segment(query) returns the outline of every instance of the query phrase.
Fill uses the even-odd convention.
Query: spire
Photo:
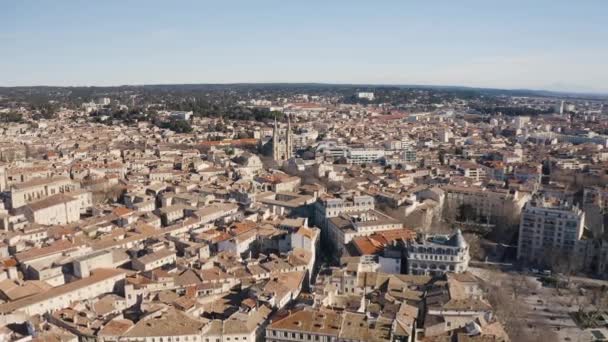
[[[287,122],[286,141],[286,155],[287,159],[291,158],[292,150],[291,124],[290,117],[289,113],[287,116]]]
[[[274,119],[274,125],[272,139],[272,146],[273,150],[272,152],[272,156],[274,160],[277,160],[278,156],[278,133],[279,135],[278,128],[276,114],[275,112]]]

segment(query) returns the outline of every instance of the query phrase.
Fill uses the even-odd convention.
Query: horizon
[[[4,86],[0,85],[0,88],[34,88],[38,87],[43,88],[110,88],[133,87],[187,86],[250,86],[273,85],[283,85],[287,86],[294,85],[308,85],[357,87],[384,88],[396,87],[401,88],[423,88],[444,90],[449,89],[461,89],[476,90],[480,91],[487,90],[511,92],[534,92],[558,95],[608,96],[608,91],[566,91],[543,89],[512,88],[483,87],[442,84],[382,84],[360,83],[339,83],[317,82],[253,82],[199,83],[194,83],[162,83],[99,85],[49,85],[45,84],[29,85]]]
[[[368,3],[338,2],[329,4],[313,1],[304,5],[271,1],[254,4],[238,1],[233,5],[187,1],[169,4],[158,1],[123,3],[115,1],[83,5],[72,1],[49,4],[15,3],[0,14],[0,42],[8,52],[0,56],[0,87],[48,86],[53,87],[91,87],[194,84],[306,84],[451,87],[511,90],[526,90],[599,95],[608,94],[608,48],[597,43],[608,39],[608,27],[603,22],[608,3],[600,0],[576,4],[544,0],[533,3],[514,1],[504,4],[491,4],[478,0],[471,0],[463,3],[444,3],[440,6],[389,1],[380,6]]]

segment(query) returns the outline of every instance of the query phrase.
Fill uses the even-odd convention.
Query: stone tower
[[[272,143],[273,150],[272,155],[273,159],[278,162],[284,161],[289,159],[292,157],[293,147],[293,140],[291,130],[291,124],[289,115],[287,118],[287,128],[285,129],[280,128],[275,115],[275,120],[273,132]]]

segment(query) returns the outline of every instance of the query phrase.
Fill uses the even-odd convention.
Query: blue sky
[[[0,6],[0,85],[103,85],[181,83],[288,82],[462,85],[470,86],[608,92],[608,1],[535,0],[481,1],[466,0],[406,1],[368,1],[349,0],[302,1],[282,0],[204,1],[108,0],[98,1],[6,0]]]

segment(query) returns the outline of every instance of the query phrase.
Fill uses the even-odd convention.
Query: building
[[[373,101],[375,97],[375,96],[373,92],[359,92],[357,95],[358,98],[361,99],[365,99],[369,101]]]
[[[374,197],[367,195],[346,194],[338,197],[321,196],[315,203],[315,211],[314,215],[315,221],[315,225],[323,229],[327,228],[327,222],[329,218],[336,217],[343,213],[371,210],[375,208]]]
[[[368,236],[381,231],[395,230],[403,228],[403,223],[393,218],[373,209],[363,211],[359,211],[343,213],[335,217],[329,218],[328,222],[327,235],[334,246],[339,250],[344,251],[345,246],[352,241],[354,237]]]
[[[175,252],[167,249],[161,249],[160,251],[154,252],[133,260],[132,263],[132,268],[139,271],[148,271],[167,265],[173,264],[177,261],[177,256]]]
[[[30,203],[17,210],[25,215],[29,222],[47,225],[67,224],[80,220],[81,202],[78,198],[59,193],[43,199],[36,202]]]
[[[566,201],[539,196],[525,204],[522,212],[519,229],[519,237],[517,255],[518,259],[526,262],[546,264],[551,263],[551,259],[560,255],[566,257],[583,257],[586,251],[581,240],[585,229],[585,213],[578,206]]]
[[[379,162],[385,155],[385,150],[377,148],[348,148],[346,155],[347,163],[352,164],[367,164]]]
[[[399,320],[381,316],[371,318],[369,314],[356,312],[339,312],[331,310],[303,309],[277,319],[266,328],[266,342],[300,342],[317,341],[321,342],[342,341],[356,342],[379,341],[399,341],[408,342],[413,340],[412,332],[405,329]]]
[[[66,177],[55,177],[49,178],[34,179],[30,181],[13,185],[10,194],[11,207],[15,209],[25,205],[28,203],[34,202],[56,194],[70,192],[80,188],[79,184]]]
[[[445,192],[445,207],[447,215],[458,215],[463,207],[467,207],[473,210],[473,216],[479,219],[486,219],[491,222],[495,222],[502,219],[515,219],[519,217],[521,209],[529,198],[529,195],[524,193],[513,190],[501,189],[492,189],[474,186],[464,187],[466,186],[448,185],[442,188]]]
[[[469,251],[469,247],[459,228],[452,236],[438,235],[417,240],[409,240],[407,248],[407,264],[408,274],[419,275],[437,275],[449,272],[460,273],[467,271],[470,258]]]
[[[287,126],[286,130],[280,130],[275,117],[275,120],[272,139],[272,154],[273,160],[281,162],[287,160],[291,158],[293,154],[293,149],[292,134],[290,117],[288,114],[287,119]]]
[[[193,112],[191,111],[173,111],[175,112],[171,112],[170,116],[175,119],[177,120],[181,120],[188,121],[190,120],[193,114]]]
[[[124,280],[125,276],[125,272],[115,269],[97,269],[92,271],[91,276],[84,278],[59,286],[55,287],[50,290],[7,303],[0,304],[0,314],[7,314],[17,312],[22,312],[29,315],[36,315],[45,313],[54,310],[68,307],[70,303],[75,301],[95,298],[105,293],[112,293],[115,289],[120,281]]]

